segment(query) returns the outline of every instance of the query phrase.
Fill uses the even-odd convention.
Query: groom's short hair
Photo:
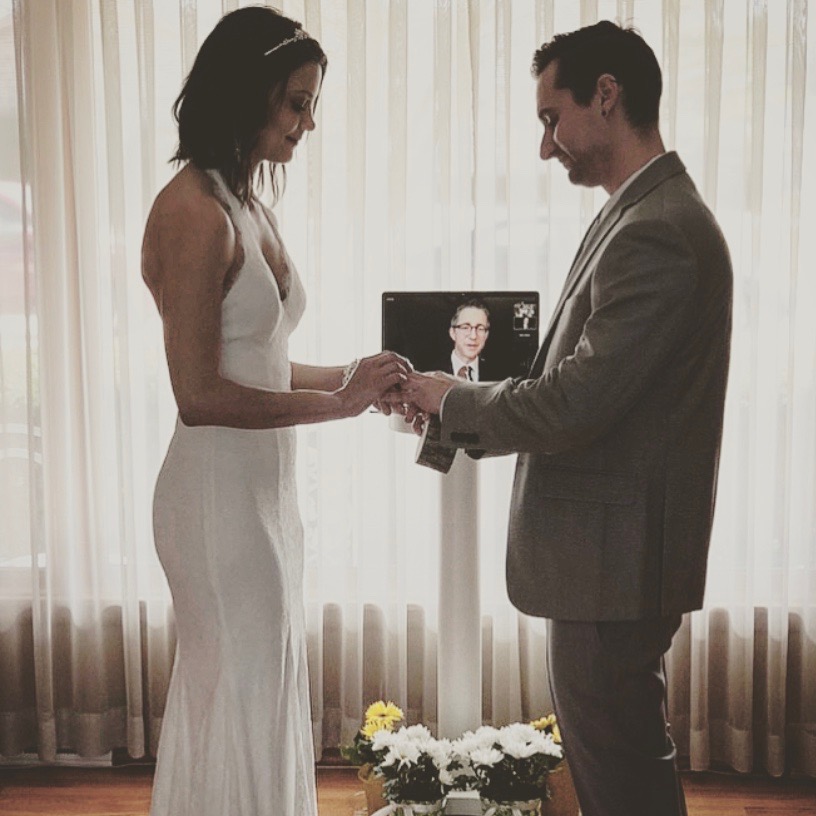
[[[537,79],[550,64],[557,59],[555,87],[569,89],[577,105],[588,106],[594,95],[598,78],[603,74],[611,74],[623,89],[622,102],[627,119],[634,128],[644,130],[657,125],[662,87],[662,77],[659,65],[652,49],[635,29],[622,27],[610,21],[601,21],[595,24],[567,33],[556,35],[536,51],[533,58],[532,73]]]

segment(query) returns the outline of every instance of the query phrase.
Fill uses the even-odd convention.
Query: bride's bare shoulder
[[[217,198],[214,182],[208,173],[189,163],[179,171],[156,196],[148,218],[148,228],[153,223],[170,219],[174,221],[179,219],[192,218],[196,220],[200,217],[223,210]]]
[[[161,279],[163,258],[168,249],[175,255],[178,250],[183,254],[189,251],[188,243],[200,246],[202,239],[207,243],[216,242],[228,257],[234,250],[234,233],[231,221],[216,193],[215,185],[209,174],[189,163],[178,172],[156,196],[146,222],[142,247],[142,275],[151,288]]]

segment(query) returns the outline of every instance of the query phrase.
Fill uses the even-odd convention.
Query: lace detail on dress
[[[291,285],[292,275],[291,271],[292,265],[285,248],[277,227],[277,219],[260,200],[258,205],[273,233],[277,244],[277,262],[273,262],[263,253],[267,263],[277,283],[280,297],[282,302],[287,299]]]
[[[243,242],[243,237],[241,231],[237,228],[233,222],[236,238],[236,249],[234,261],[225,276],[222,289],[222,298],[226,297],[238,277],[240,271],[244,264],[245,256]]]

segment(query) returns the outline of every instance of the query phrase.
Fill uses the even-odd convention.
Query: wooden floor
[[[0,815],[9,816],[144,816],[148,813],[152,771],[150,767],[126,767],[113,769],[78,769],[30,768],[0,769]],[[685,773],[684,782],[690,816],[816,816],[816,781],[758,779],[720,774]],[[320,816],[351,816],[361,803],[354,795],[360,788],[353,771],[341,768],[325,768],[318,771],[319,808]]]

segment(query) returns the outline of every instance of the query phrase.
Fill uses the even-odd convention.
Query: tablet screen
[[[382,347],[406,356],[418,371],[444,371],[476,381],[493,381],[526,376],[531,366],[539,345],[539,297],[537,292],[523,291],[449,291],[445,292],[385,292],[382,297]]]

